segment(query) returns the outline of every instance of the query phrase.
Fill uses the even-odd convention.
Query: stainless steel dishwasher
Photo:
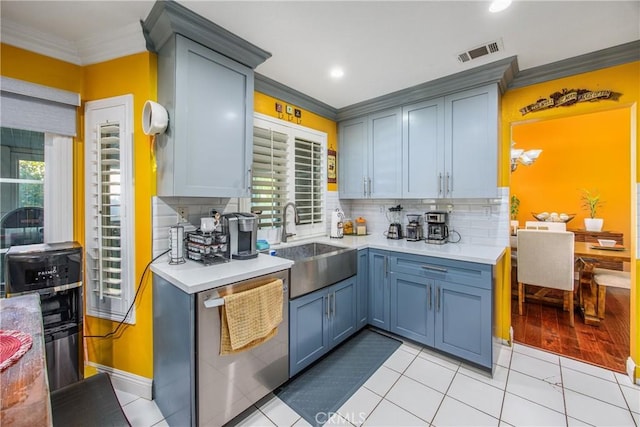
[[[197,389],[198,426],[220,426],[233,418],[288,380],[289,359],[289,316],[288,312],[289,292],[289,274],[286,270],[226,286],[197,294],[196,306],[197,362],[196,367]],[[220,356],[220,306],[223,296],[248,290],[267,284],[276,279],[280,279],[284,282],[283,313],[283,320],[278,329],[277,335],[254,349],[233,355]]]

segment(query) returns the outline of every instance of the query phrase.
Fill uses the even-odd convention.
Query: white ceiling
[[[185,1],[181,4],[272,54],[272,56],[255,71],[333,107],[339,108],[507,57],[517,56],[520,70],[526,69],[640,39],[640,1],[514,1],[510,8],[498,14],[488,13],[488,1]],[[90,63],[97,50],[103,49],[101,41],[122,37],[133,30],[139,41],[129,44],[127,54],[145,49],[138,21],[146,19],[153,1],[13,1],[1,0],[2,42],[55,56],[54,44],[75,54],[80,64]],[[498,39],[502,39],[504,50],[463,64],[456,59],[461,52]],[[329,78],[329,69],[336,64],[344,67],[345,75],[339,82]],[[113,54],[123,56],[116,48]]]

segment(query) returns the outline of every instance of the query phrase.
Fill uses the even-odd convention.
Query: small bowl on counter
[[[598,239],[598,242],[600,246],[605,247],[613,247],[616,245],[616,241],[615,240],[605,239]]]

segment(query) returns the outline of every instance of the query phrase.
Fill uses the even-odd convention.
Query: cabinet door
[[[390,313],[389,294],[388,261],[386,252],[369,250],[369,324],[385,330],[389,330],[389,317]]]
[[[369,285],[368,280],[369,275],[368,268],[369,263],[368,262],[369,251],[366,249],[358,250],[357,283],[357,329],[360,329],[368,324],[368,289]]]
[[[367,117],[350,120],[340,123],[339,128],[338,173],[340,198],[350,198],[354,199],[367,197],[366,191],[366,187],[368,183],[367,158],[367,150],[368,132]]]
[[[369,117],[369,128],[370,140],[368,156],[369,160],[368,173],[368,196],[372,198],[398,198],[402,193],[402,116],[400,108],[374,114]]]
[[[343,341],[350,336],[356,331],[356,317],[357,313],[356,288],[356,278],[352,277],[334,285],[330,288],[329,299],[330,308],[329,311],[329,346],[331,348]]]
[[[390,277],[390,331],[423,344],[434,346],[434,318],[433,303],[434,281],[431,279],[400,273],[391,272]]]
[[[497,197],[498,161],[498,92],[497,85],[488,86],[458,93],[445,97],[445,197],[465,198],[470,197]]]
[[[403,108],[403,130],[402,134],[403,142],[402,148],[403,158],[403,181],[402,192],[404,198],[439,198],[444,197],[443,174],[444,170],[444,97],[409,106]]]
[[[250,171],[252,156],[253,70],[244,66],[199,44],[180,36],[176,36],[175,117],[171,117],[168,133],[173,140],[173,194],[165,195],[212,197],[249,197]],[[167,191],[159,187],[158,193],[163,196]]]
[[[326,288],[324,289],[290,301],[290,370],[291,377],[326,353],[329,349],[328,316],[329,307]]]
[[[492,368],[492,311],[491,291],[452,282],[436,281],[435,320],[435,347],[441,350],[486,367]]]

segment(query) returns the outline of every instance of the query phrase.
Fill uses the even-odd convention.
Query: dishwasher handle
[[[216,297],[218,298],[210,298],[204,301],[204,304],[205,308],[212,308],[219,307],[224,305],[224,298],[220,297]],[[288,292],[288,287],[286,283],[285,284],[283,280],[283,292],[286,296]]]

